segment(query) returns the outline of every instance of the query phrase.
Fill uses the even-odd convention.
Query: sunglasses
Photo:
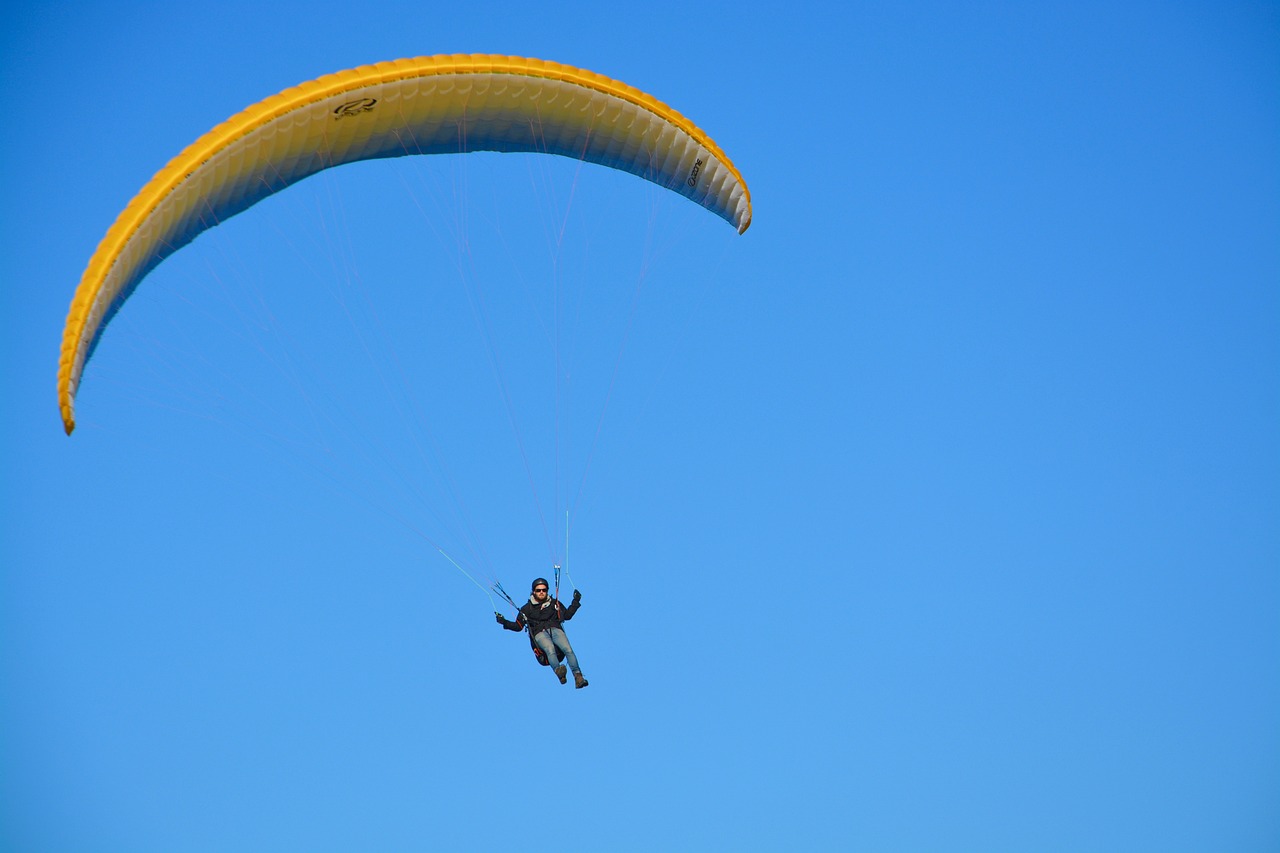
[[[535,588],[534,591],[536,593],[545,593],[549,590],[545,587],[541,587],[543,588]]]

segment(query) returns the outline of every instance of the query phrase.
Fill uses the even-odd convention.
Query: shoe
[[[588,686],[589,681],[579,672],[574,674],[575,682],[575,688],[580,689]]]
[[[565,665],[560,665],[553,670],[562,685],[567,682],[567,671]]]

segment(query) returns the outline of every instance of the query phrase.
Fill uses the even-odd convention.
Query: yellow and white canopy
[[[740,173],[710,138],[679,113],[641,91],[601,75],[557,63],[497,55],[456,55],[414,58],[361,67],[328,75],[286,90],[244,110],[200,137],[151,179],[118,217],[91,258],[72,303],[63,336],[58,382],[59,407],[67,434],[75,428],[74,401],[82,370],[107,322],[145,275],[161,261],[207,229],[296,182],[329,167],[367,159],[423,154],[481,151],[546,153],[566,156],[629,172],[692,199],[745,232],[751,221],[750,195]]]

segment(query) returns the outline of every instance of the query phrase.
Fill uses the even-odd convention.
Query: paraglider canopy
[[[58,383],[59,408],[68,436],[75,427],[75,399],[83,368],[112,316],[151,269],[202,232],[296,182],[331,167],[362,160],[410,155],[485,151],[557,154],[629,172],[699,203],[744,233],[751,223],[750,195],[741,175],[715,143],[688,119],[658,100],[623,83],[579,68],[539,60],[495,55],[454,55],[414,58],[370,65],[328,75],[286,90],[244,110],[200,137],[151,179],[118,217],[90,260],[70,308],[61,349]]]

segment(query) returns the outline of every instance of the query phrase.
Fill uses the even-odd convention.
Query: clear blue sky
[[[0,68],[8,103],[0,148],[0,245],[7,263],[0,306],[0,849],[18,851],[748,851],[1256,851],[1280,849],[1280,11],[1274,3],[864,3],[808,7],[658,5],[236,3],[19,5],[0,12]],[[306,79],[368,62],[453,51],[511,53],[576,64],[635,84],[696,120],[736,162],[752,189],[756,220],[746,235],[629,177],[496,155],[456,164],[373,163],[309,180],[204,236],[155,271],[108,331],[86,374],[77,434],[63,436],[53,393],[61,326],[84,264],[116,215],[147,179],[198,135],[246,105]],[[494,618],[487,597],[431,546],[462,555],[468,530],[496,576],[517,595],[563,551],[563,511],[574,506],[569,566],[585,602],[570,631],[591,687],[562,688]],[[562,281],[562,372],[548,366],[549,281]],[[546,231],[570,222],[558,267],[549,264]],[[452,238],[465,215],[469,253]]]

